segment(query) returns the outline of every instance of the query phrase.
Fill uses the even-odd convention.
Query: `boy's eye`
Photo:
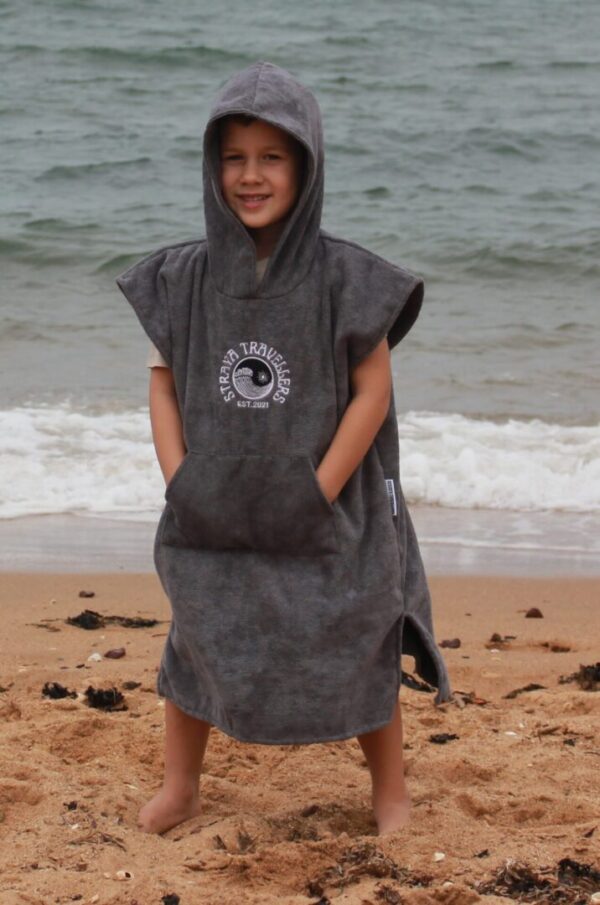
[[[227,154],[222,155],[221,160],[225,162],[228,161],[236,161],[242,159],[243,155],[235,152],[225,153]],[[282,155],[272,152],[274,153],[266,153],[264,156],[265,159],[270,160],[280,160]]]

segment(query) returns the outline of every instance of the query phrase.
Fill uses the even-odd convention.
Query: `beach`
[[[600,888],[600,691],[600,433],[598,429],[599,107],[597,89],[600,5],[581,0],[568,4],[509,0],[500,7],[469,3],[280,4],[209,4],[142,4],[61,3],[4,5],[0,57],[10,77],[1,119],[0,327],[0,905],[459,905],[526,902],[538,905],[589,905]],[[153,567],[153,543],[166,488],[153,443],[148,404],[148,337],[114,281],[119,272],[156,249],[205,237],[202,135],[214,93],[233,72],[260,59],[285,67],[316,93],[323,113],[326,185],[322,227],[425,279],[425,298],[417,323],[392,355],[402,491],[413,520],[432,594],[435,638],[448,665],[454,699],[436,708],[433,690],[413,683],[414,658],[402,657],[405,772],[413,804],[409,826],[380,838],[371,810],[369,772],[357,739],[293,746],[245,744],[212,729],[201,779],[202,814],[157,837],[137,829],[137,811],[160,789],[164,764],[164,704],[155,682],[172,610]],[[308,337],[294,335],[289,348],[302,348]]]
[[[436,708],[432,692],[401,686],[405,771],[413,805],[409,826],[379,837],[371,812],[369,774],[357,739],[309,745],[279,746],[242,743],[212,728],[200,783],[203,813],[158,837],[136,829],[137,810],[160,788],[163,767],[164,703],[155,692],[155,678],[170,618],[169,602],[153,572],[2,572],[0,603],[5,618],[0,663],[1,761],[0,810],[3,856],[0,895],[2,905],[79,902],[103,905],[185,905],[339,903],[407,903],[586,902],[597,889],[600,827],[598,792],[600,694],[566,678],[598,660],[600,578],[434,575],[430,577],[436,641],[460,639],[460,646],[443,648],[455,699]],[[154,625],[133,628],[114,621],[92,630],[65,621],[87,609],[108,616],[159,620]],[[107,710],[90,707],[85,692],[89,688],[120,691],[127,709]],[[526,869],[538,880],[537,898],[519,898],[516,885]],[[41,694],[46,683],[57,683],[77,696],[54,698]],[[559,862],[564,899],[549,897],[559,882]],[[401,668],[412,675],[414,659],[404,656]],[[509,693],[532,684],[544,686],[506,698]],[[126,652],[119,660],[103,656],[120,647]],[[541,619],[525,616],[531,607],[539,608]]]

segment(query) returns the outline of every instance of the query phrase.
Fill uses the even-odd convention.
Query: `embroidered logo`
[[[236,347],[228,349],[221,363],[219,377],[219,388],[225,402],[235,401],[238,407],[253,408],[268,408],[271,402],[284,403],[290,391],[290,373],[285,360],[277,350],[265,343],[254,341],[238,342]]]

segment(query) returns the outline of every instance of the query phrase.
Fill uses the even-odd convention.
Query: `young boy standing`
[[[156,685],[165,698],[166,736],[165,773],[162,789],[139,811],[140,828],[159,833],[200,812],[198,782],[211,725],[242,741],[267,744],[302,744],[357,736],[372,777],[372,803],[379,834],[396,830],[408,821],[410,801],[403,774],[400,686],[402,650],[415,656],[416,671],[439,688],[436,703],[451,697],[445,665],[433,638],[430,599],[418,545],[399,482],[398,441],[389,351],[411,328],[422,303],[423,283],[418,277],[349,241],[330,236],[320,226],[323,192],[323,145],[320,112],[315,97],[282,68],[261,61],[234,75],[220,91],[205,130],[203,171],[206,239],[163,247],[128,269],[116,280],[152,340],[150,413],[155,450],[166,482],[165,500],[154,546],[155,565],[174,612]]]

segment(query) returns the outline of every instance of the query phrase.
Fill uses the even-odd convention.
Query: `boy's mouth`
[[[249,194],[247,195],[239,195],[238,197],[245,206],[250,208],[254,208],[259,206],[266,201],[269,197],[269,195],[261,194]]]

